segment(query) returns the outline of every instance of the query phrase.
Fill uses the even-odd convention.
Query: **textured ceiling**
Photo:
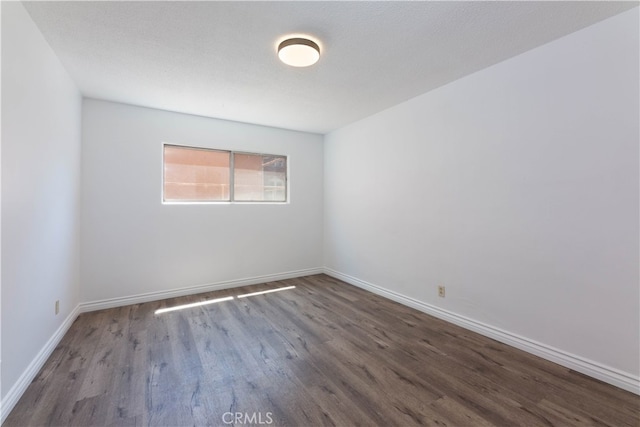
[[[85,96],[186,113],[318,133],[325,133],[633,7],[637,2],[120,2],[24,2],[26,8]],[[286,66],[278,61],[275,48],[285,35],[308,34],[319,41],[323,56],[314,67],[298,69]]]

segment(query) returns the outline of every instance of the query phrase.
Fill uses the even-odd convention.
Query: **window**
[[[230,201],[230,196],[230,152],[194,148],[164,145],[164,201]]]
[[[239,153],[227,151],[164,144],[164,152],[163,201],[168,202],[287,202],[287,156],[249,153]]]
[[[234,153],[234,201],[286,201],[286,157],[280,156],[253,154]]]

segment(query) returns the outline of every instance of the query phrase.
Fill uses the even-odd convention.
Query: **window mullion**
[[[235,159],[235,154],[234,152],[230,152],[230,166],[229,170],[230,176],[229,178],[230,186],[229,192],[230,196],[230,202],[234,202],[235,200],[234,187],[235,189],[234,181],[235,173],[234,169],[235,163],[234,165]]]

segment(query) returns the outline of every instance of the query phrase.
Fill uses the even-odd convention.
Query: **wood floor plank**
[[[5,421],[4,426],[188,426],[262,425],[293,426],[400,426],[419,425],[448,426],[640,426],[640,397],[360,289],[325,275],[317,275],[158,301],[83,314],[79,316]],[[208,304],[157,314],[156,309],[207,301]],[[293,288],[255,296],[237,297],[258,291],[275,290],[285,287]],[[221,297],[232,297],[228,301],[210,302]]]
[[[464,426],[487,427],[493,426],[493,424],[488,421],[465,405],[458,402],[455,399],[445,396],[430,404],[436,412],[444,416],[454,425]]]

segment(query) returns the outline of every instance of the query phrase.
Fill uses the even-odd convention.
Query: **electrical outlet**
[[[445,296],[445,286],[441,285],[439,285],[438,288],[438,296],[444,298]]]
[[[59,313],[60,304],[59,300],[56,300],[55,305],[55,314],[58,315]]]

